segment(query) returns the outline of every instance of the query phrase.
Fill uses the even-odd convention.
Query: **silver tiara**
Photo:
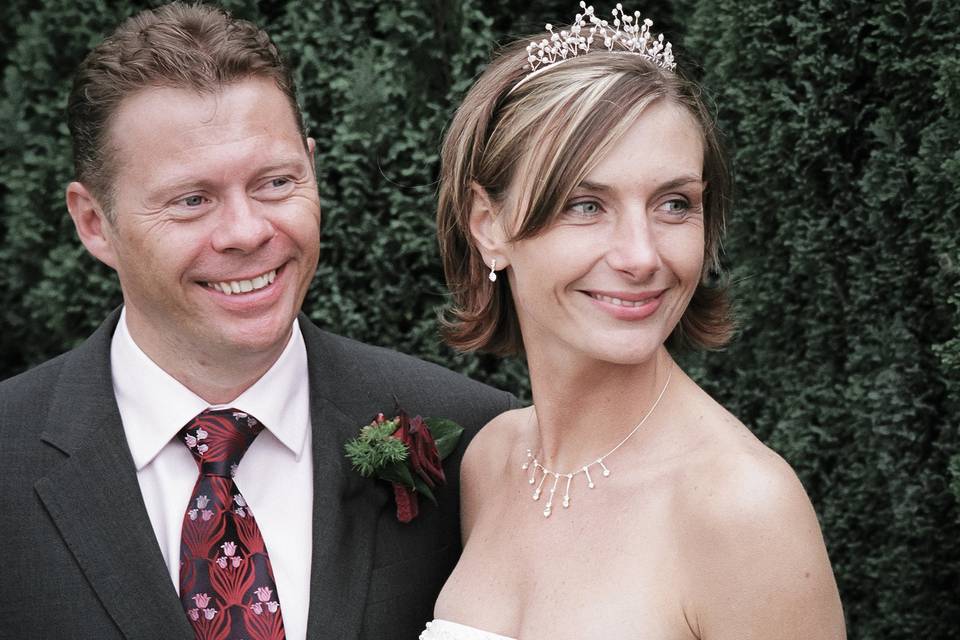
[[[638,11],[631,16],[624,13],[622,4],[618,3],[612,11],[612,23],[595,16],[593,7],[581,1],[580,6],[585,12],[576,14],[575,20],[568,30],[555,32],[552,24],[546,24],[545,28],[551,34],[551,38],[532,43],[527,48],[529,73],[514,86],[511,92],[528,80],[551,66],[588,53],[595,38],[602,38],[606,49],[633,53],[644,56],[659,67],[672,71],[676,67],[670,42],[665,42],[662,32],[655,39],[650,32],[653,22],[649,19],[642,20]]]

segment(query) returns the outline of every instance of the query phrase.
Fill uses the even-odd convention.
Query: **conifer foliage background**
[[[960,69],[960,5],[952,0],[673,0],[644,6],[681,52],[681,64],[706,83],[732,152],[738,188],[725,250],[742,332],[725,352],[685,356],[684,362],[703,384],[794,466],[815,502],[838,579],[853,640],[953,639],[960,628]],[[493,42],[568,20],[577,3],[550,1],[481,3],[476,0],[328,1],[230,0],[225,7],[270,29],[295,65],[309,128],[318,141],[318,170],[324,207],[322,263],[304,308],[316,322],[334,331],[423,356],[525,396],[523,363],[476,356],[456,356],[438,344],[435,312],[445,299],[432,228],[439,137],[458,100],[489,56]],[[11,0],[0,5],[0,132],[0,377],[11,375],[75,345],[121,300],[114,276],[83,252],[66,214],[61,193],[72,172],[63,109],[72,71],[85,52],[123,17],[154,3],[96,0]]]

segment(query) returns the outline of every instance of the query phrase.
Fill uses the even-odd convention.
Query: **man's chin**
[[[241,362],[247,360],[255,360],[262,357],[271,357],[276,360],[289,341],[295,317],[265,321],[261,320],[242,324],[250,326],[234,326],[231,331],[224,332],[213,338],[211,345],[219,352],[215,356],[218,361]]]

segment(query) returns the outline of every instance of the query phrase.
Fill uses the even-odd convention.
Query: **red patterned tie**
[[[285,635],[277,591],[270,563],[261,533],[251,512],[233,480],[236,469],[247,449],[264,427],[254,417],[234,409],[204,410],[177,434],[194,456],[200,472],[184,517],[181,540],[180,597],[198,640],[283,640]]]

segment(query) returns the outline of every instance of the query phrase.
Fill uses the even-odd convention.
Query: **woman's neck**
[[[676,366],[665,348],[661,347],[647,362],[625,365],[582,358],[571,358],[569,353],[556,357],[535,353],[527,353],[535,411],[531,417],[530,446],[545,466],[561,472],[573,471],[606,453],[620,442],[649,412],[663,390],[671,369]],[[649,421],[656,422],[654,414]]]

